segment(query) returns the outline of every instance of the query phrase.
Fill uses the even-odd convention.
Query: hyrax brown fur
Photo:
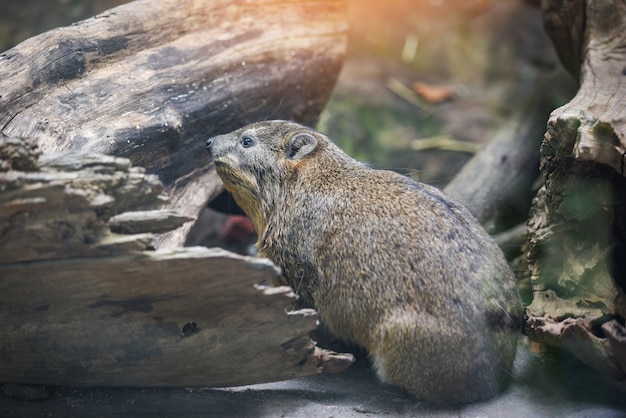
[[[452,404],[481,400],[495,395],[507,379],[515,354],[522,309],[513,276],[499,248],[467,210],[436,189],[390,171],[372,169],[348,156],[325,136],[306,127],[288,121],[267,121],[253,124],[207,141],[207,149],[226,188],[251,219],[259,237],[257,245],[260,256],[267,257],[282,268],[285,283],[293,287],[304,303],[317,309],[322,323],[337,337],[366,348],[380,380],[403,388],[419,400],[440,404]]]

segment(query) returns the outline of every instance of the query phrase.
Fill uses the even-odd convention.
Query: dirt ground
[[[397,389],[380,383],[364,358],[359,358],[356,364],[343,373],[314,376],[289,381],[223,389],[105,388],[50,388],[50,396],[47,400],[27,401],[0,396],[0,417],[246,417],[439,417],[443,418],[464,417],[470,418],[487,417],[525,417],[617,418],[626,416],[626,396],[621,392],[613,390],[605,379],[567,355],[555,357],[533,355],[523,344],[518,352],[511,385],[500,396],[485,402],[454,408],[435,409],[413,401]]]

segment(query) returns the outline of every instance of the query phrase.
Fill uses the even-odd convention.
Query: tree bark
[[[346,48],[345,4],[343,0],[318,0],[303,2],[263,0],[254,1],[234,0],[140,0],[116,8],[68,27],[56,29],[30,39],[0,55],[0,131],[9,137],[36,138],[43,153],[71,150],[90,151],[127,158],[161,179],[170,198],[169,208],[194,218],[211,198],[222,190],[221,184],[204,150],[205,139],[255,121],[270,118],[293,119],[306,124],[314,124],[334,86]],[[159,237],[155,243],[162,248],[183,245],[191,223]]]
[[[536,341],[567,348],[583,361],[607,373],[622,383],[626,382],[624,324],[626,313],[626,203],[624,169],[624,157],[626,153],[626,11],[625,0],[587,1],[545,0],[543,4],[546,25],[566,65],[575,75],[580,74],[580,88],[576,96],[566,105],[552,112],[541,149],[541,170],[546,181],[534,200],[529,223],[529,263],[532,267],[533,301],[527,310],[528,318],[526,333]]]

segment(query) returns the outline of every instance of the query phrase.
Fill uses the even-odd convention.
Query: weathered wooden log
[[[534,200],[529,225],[529,263],[532,267],[533,301],[527,310],[528,318],[526,333],[536,341],[567,348],[583,361],[607,373],[623,384],[626,380],[624,325],[626,317],[626,184],[624,165],[626,150],[626,26],[626,0],[589,1],[543,1],[546,25],[568,67],[578,66],[572,72],[580,75],[580,89],[572,101],[552,112],[541,149],[541,170],[546,181]]]
[[[586,19],[585,11],[587,0],[555,0],[541,1],[537,2],[541,5],[545,30],[552,40],[556,48],[556,51],[565,68],[578,79],[580,79],[581,64],[584,58],[584,42]]]
[[[172,210],[159,210],[157,211],[140,211],[126,212],[115,216],[109,219],[108,224],[112,232],[126,234],[135,234],[145,232],[150,232],[157,233],[169,231],[177,228],[186,222],[194,219],[183,216]]]
[[[43,157],[37,171],[32,172],[10,171],[0,174],[0,215],[2,232],[0,236],[0,264],[26,262],[36,260],[102,256],[152,249],[154,240],[152,234],[128,235],[110,234],[107,222],[111,216],[127,210],[156,209],[166,201],[161,184],[154,175],[146,175],[143,169],[130,166],[130,161],[122,158],[93,154],[72,153],[50,154]]]
[[[156,208],[165,201],[158,178],[130,165],[129,159],[94,154],[66,153],[44,155],[38,161],[31,145],[23,141],[0,137],[0,327],[4,330],[0,343],[0,382],[33,384],[196,387],[237,385],[287,379],[304,375],[343,370],[353,362],[353,357],[320,350],[308,336],[317,327],[316,311],[306,310],[286,313],[296,298],[289,287],[270,288],[262,285],[281,273],[269,260],[243,257],[222,250],[199,247],[153,250],[153,228],[176,227],[189,219]],[[131,226],[140,209],[152,209],[138,214],[143,218],[138,226]],[[29,171],[17,171],[14,167],[28,167]],[[111,232],[111,224],[119,233]]]
[[[4,265],[0,266],[0,303],[3,307],[0,320],[3,325],[2,356],[0,363],[0,382],[64,385],[168,387],[208,387],[231,386],[286,379],[328,371],[324,366],[327,361],[336,371],[345,369],[353,360],[332,354],[322,361],[322,354],[308,335],[317,325],[316,312],[312,310],[285,312],[296,298],[289,287],[274,288],[255,285],[279,274],[274,266],[262,259],[243,259],[222,250],[193,247],[182,250],[162,250],[129,256],[103,257]]]
[[[71,26],[53,30],[32,38],[0,55],[0,131],[8,136],[36,138],[43,152],[71,150],[89,151],[124,157],[158,175],[171,199],[169,207],[187,216],[196,217],[212,196],[221,191],[221,184],[203,150],[206,138],[267,117],[292,119],[308,124],[314,124],[334,85],[346,47],[344,0],[318,0],[303,2],[263,0],[137,0]],[[156,241],[161,248],[183,245],[190,223],[173,232],[165,234]]]

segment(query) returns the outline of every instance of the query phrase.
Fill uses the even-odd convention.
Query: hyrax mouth
[[[226,170],[235,171],[239,165],[237,161],[231,157],[223,155],[219,155],[215,156],[212,156],[211,160],[215,165],[218,173],[222,170]]]
[[[240,170],[234,160],[227,157],[221,156],[213,160],[218,174],[222,180],[227,190],[253,190],[257,189],[256,182],[253,176],[250,175],[243,170]]]

